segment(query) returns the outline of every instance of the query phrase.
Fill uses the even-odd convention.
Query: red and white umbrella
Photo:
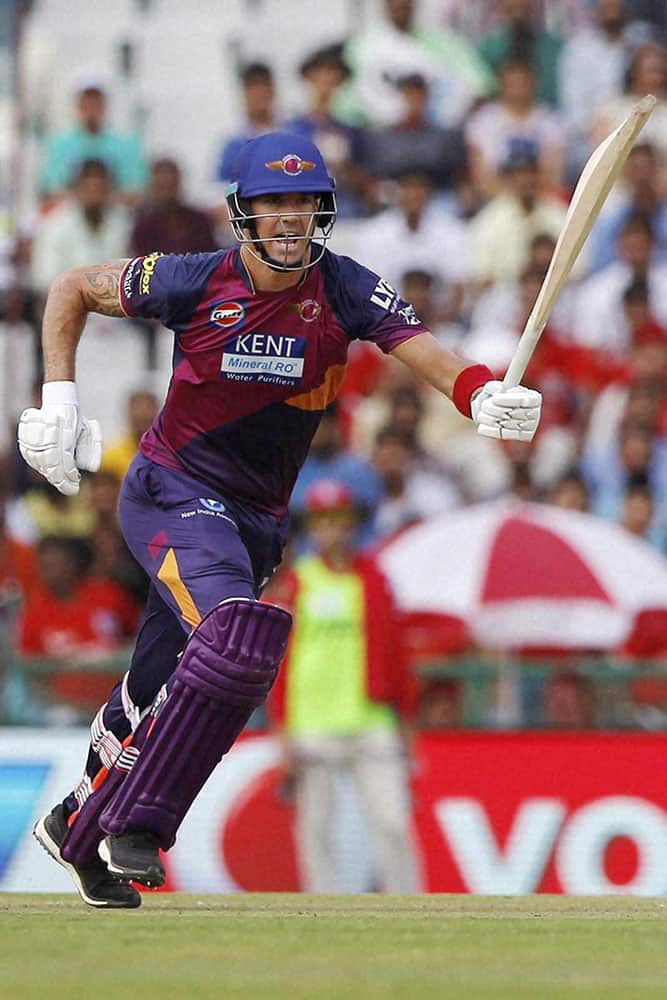
[[[394,589],[400,609],[409,612],[426,612],[454,616],[465,622],[472,638],[482,645],[502,649],[546,646],[567,649],[615,649],[630,633],[637,613],[645,609],[667,608],[667,561],[654,547],[612,523],[584,514],[550,506],[514,501],[502,501],[459,509],[410,528],[385,546],[379,554],[380,563]]]

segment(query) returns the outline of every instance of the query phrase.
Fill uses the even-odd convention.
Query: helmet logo
[[[313,161],[302,160],[297,154],[288,154],[280,160],[269,161],[264,165],[269,169],[278,171],[279,170],[290,176],[297,176],[305,171],[311,171],[316,169],[316,165]]]

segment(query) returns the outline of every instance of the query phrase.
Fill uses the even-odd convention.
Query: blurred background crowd
[[[108,8],[73,0],[2,3],[0,133],[5,139],[0,167],[0,589],[4,627],[2,714],[4,721],[58,723],[85,720],[110,689],[109,669],[122,673],[147,586],[120,536],[115,509],[120,482],[167,389],[172,345],[170,333],[151,324],[92,317],[79,351],[78,374],[84,411],[102,420],[106,444],[101,472],[86,477],[79,497],[63,498],[24,465],[13,443],[17,414],[39,396],[41,381],[40,322],[49,283],[66,268],[155,251],[183,253],[233,245],[222,196],[236,153],[245,139],[279,127],[307,135],[319,145],[337,181],[339,217],[330,248],[358,259],[398,289],[443,344],[503,375],[545,274],[577,178],[592,149],[646,92],[659,102],[604,209],[550,320],[524,380],[544,393],[542,425],[532,446],[483,440],[451,404],[369,345],[354,345],[338,402],[325,414],[294,494],[290,565],[324,544],[312,489],[323,480],[344,488],[327,507],[353,535],[355,550],[367,551],[417,523],[460,508],[510,497],[588,513],[617,525],[667,555],[667,6],[657,0],[403,0],[321,3],[262,0],[199,0],[196,14],[174,0],[120,0]],[[592,675],[570,652],[527,687],[507,665],[510,652],[475,649],[467,635],[441,626],[413,630],[412,672],[426,659],[442,665],[421,678],[416,696],[421,725],[606,725],[600,658]],[[667,692],[657,680],[625,684],[630,703],[621,723],[663,726]],[[658,658],[667,651],[667,635],[657,627],[640,631],[605,655]],[[477,674],[462,659],[475,655]]]

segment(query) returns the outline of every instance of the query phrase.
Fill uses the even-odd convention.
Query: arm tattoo
[[[108,316],[122,317],[126,315],[121,306],[119,291],[120,278],[127,260],[117,260],[85,270],[83,275],[84,283],[84,296],[89,310]]]

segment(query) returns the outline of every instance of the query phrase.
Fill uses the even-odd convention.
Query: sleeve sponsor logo
[[[390,312],[394,312],[399,298],[397,291],[384,279],[380,278],[370,298],[370,302],[377,306]]]
[[[128,300],[132,295],[132,284],[135,272],[142,259],[141,257],[136,257],[130,261],[126,267],[123,279],[123,291]]]
[[[140,292],[143,296],[149,294],[151,282],[156,266],[157,260],[165,254],[159,252],[153,252],[143,258],[140,280]]]
[[[218,303],[213,306],[210,317],[210,321],[221,327],[228,329],[238,325],[245,319],[245,309],[241,303],[234,301],[227,302]]]
[[[396,312],[401,317],[406,325],[413,326],[421,325],[421,322],[415,311],[413,305],[408,304]]]
[[[298,385],[303,376],[306,346],[306,338],[260,333],[248,333],[237,335],[225,348],[221,361],[222,377],[234,381],[248,381],[267,384]]]

